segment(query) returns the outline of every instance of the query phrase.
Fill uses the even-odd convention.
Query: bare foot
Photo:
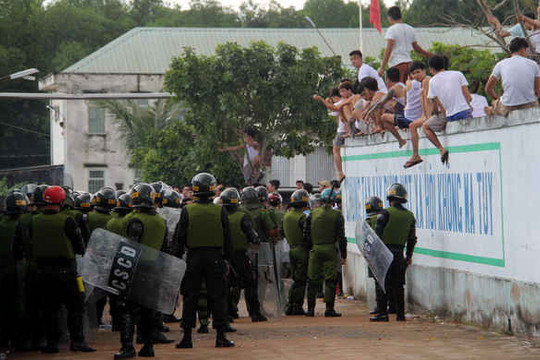
[[[405,140],[403,140],[399,142],[399,148],[401,148],[406,145],[407,141]]]

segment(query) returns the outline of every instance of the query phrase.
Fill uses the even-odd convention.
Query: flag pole
[[[359,12],[359,48],[362,53],[363,51],[363,30],[362,11],[362,7],[361,0],[358,0]]]

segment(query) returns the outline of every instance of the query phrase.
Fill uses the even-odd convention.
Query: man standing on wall
[[[389,8],[387,13],[389,21],[391,25],[386,32],[385,39],[387,43],[382,62],[378,72],[379,76],[383,76],[385,67],[389,63],[390,67],[396,67],[399,71],[399,82],[406,83],[409,70],[412,60],[410,53],[413,50],[426,57],[432,57],[431,53],[425,50],[417,43],[415,31],[413,27],[403,22],[400,8],[396,6]]]

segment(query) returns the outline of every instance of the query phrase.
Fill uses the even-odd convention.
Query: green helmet
[[[380,212],[383,208],[384,207],[383,202],[381,199],[375,196],[371,196],[373,197],[368,198],[365,203],[365,210],[367,215],[372,214]]]
[[[208,198],[215,194],[215,190],[217,182],[214,176],[208,173],[202,173],[197,174],[193,177],[191,182],[193,191],[194,192],[194,196],[199,197],[203,197]]]
[[[9,193],[5,199],[5,204],[6,214],[9,215],[22,214],[26,212],[27,206],[29,202],[27,197],[24,193],[17,191]]]
[[[162,202],[163,206],[168,207],[175,208],[179,208],[181,205],[182,199],[182,195],[175,191],[171,189],[166,189],[164,195]]]
[[[240,195],[237,189],[233,188],[227,188],[221,193],[220,198],[220,204],[227,207],[234,208],[238,207],[240,198]]]
[[[131,196],[127,193],[125,193],[120,195],[117,199],[116,206],[113,210],[118,211],[118,210],[123,211],[127,211],[131,210],[132,204],[132,200]]]
[[[259,186],[254,189],[257,191],[257,196],[259,200],[262,203],[266,203],[268,200],[268,196],[269,198],[268,192],[265,186]]]
[[[129,194],[132,199],[132,208],[154,208],[154,202],[156,197],[156,193],[154,187],[146,183],[139,183],[134,185]]]
[[[241,192],[241,201],[243,205],[252,205],[256,204],[259,205],[260,203],[256,189],[252,186],[248,186],[248,187],[243,188]]]
[[[76,210],[80,210],[84,212],[87,212],[91,210],[92,195],[88,193],[81,193],[76,197],[74,206]]]
[[[290,201],[290,205],[294,207],[304,207],[308,205],[309,201],[309,194],[306,190],[302,189],[299,189],[294,192],[291,196]]]
[[[393,200],[397,200],[403,203],[407,203],[407,192],[405,188],[402,184],[398,183],[393,183],[389,188],[387,192],[387,198],[389,201]]]
[[[98,191],[95,195],[94,200],[94,204],[97,209],[104,211],[108,211],[116,206],[116,193],[114,189],[110,187],[104,187]]]

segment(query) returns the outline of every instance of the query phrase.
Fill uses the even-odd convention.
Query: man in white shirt
[[[537,63],[527,58],[529,54],[529,45],[526,39],[517,37],[510,42],[509,49],[511,53],[511,57],[498,62],[489,78],[485,88],[486,94],[494,99],[493,106],[493,113],[505,116],[512,110],[523,109],[538,106],[538,97],[540,94],[540,69]],[[495,91],[495,87],[498,80],[502,80],[503,91],[503,95],[499,97]]]
[[[401,11],[398,6],[392,6],[387,13],[389,21],[391,25],[386,32],[385,39],[387,43],[382,62],[378,72],[381,77],[387,64],[391,67],[397,68],[400,72],[400,82],[406,83],[409,69],[412,62],[411,51],[413,50],[424,56],[429,58],[433,55],[421,47],[416,40],[416,34],[414,28],[407,24],[403,23]]]
[[[377,80],[378,86],[379,91],[386,93],[387,91],[386,85],[384,81],[379,74],[374,68],[367,64],[363,63],[363,56],[361,50],[355,50],[349,53],[351,63],[358,71],[358,81],[361,82],[364,78],[371,77]]]
[[[424,124],[423,129],[426,136],[439,150],[441,154],[441,161],[444,165],[448,162],[449,152],[442,145],[435,134],[435,131],[441,131],[445,129],[447,122],[456,121],[472,117],[471,98],[468,87],[468,83],[464,75],[458,71],[446,71],[447,59],[443,56],[436,55],[430,58],[429,63],[430,70],[433,76],[430,81],[428,93],[428,109],[427,114],[432,114],[437,106],[441,111],[429,118]]]

